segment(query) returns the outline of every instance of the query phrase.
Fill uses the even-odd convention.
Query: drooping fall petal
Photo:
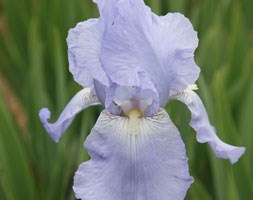
[[[100,104],[97,98],[91,91],[89,88],[84,88],[75,95],[67,105],[56,122],[54,123],[49,123],[48,120],[50,117],[50,111],[46,108],[42,108],[39,113],[39,117],[45,128],[48,133],[55,142],[58,142],[62,135],[66,130],[69,126],[76,115],[77,114],[84,109],[90,106]]]
[[[220,140],[218,136],[217,137],[215,129],[210,123],[205,108],[201,100],[195,92],[191,90],[187,89],[184,91],[179,93],[172,96],[171,99],[175,99],[180,101],[187,105],[191,113],[191,118],[190,125],[197,133],[197,141],[201,143],[208,143],[217,157],[222,158],[229,159],[232,164],[233,164],[238,161],[238,159],[242,156],[245,151],[245,147],[240,147],[234,146],[227,144]]]
[[[74,178],[74,190],[77,198],[85,200],[96,200],[100,199],[113,200],[183,200],[190,185],[193,181],[189,174],[185,146],[176,127],[172,123],[168,115],[163,109],[159,109],[158,113],[151,117],[140,117],[138,111],[130,111],[135,113],[130,113],[129,118],[125,117],[116,116],[104,111],[101,114],[96,124],[84,144],[91,158],[91,160],[81,164]]]

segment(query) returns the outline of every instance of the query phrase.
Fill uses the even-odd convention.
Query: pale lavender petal
[[[194,58],[194,52],[198,45],[198,40],[197,33],[194,29],[190,21],[183,15],[179,13],[168,13],[167,15],[161,16],[153,15],[153,33],[157,37],[154,37],[154,47],[159,53],[157,55],[163,64],[170,69],[169,77],[171,80],[171,94],[175,91],[181,91],[191,84],[195,83],[199,75],[200,69],[195,63]]]
[[[58,142],[62,135],[64,133],[71,123],[75,116],[77,114],[84,109],[90,106],[100,104],[96,96],[92,94],[91,90],[89,88],[85,88],[77,93],[71,100],[67,105],[56,122],[54,123],[49,123],[48,120],[50,117],[50,111],[46,108],[42,108],[39,113],[39,117],[45,128],[48,133],[55,142]]]
[[[97,19],[91,19],[77,24],[75,28],[69,30],[68,38],[67,39],[68,47],[69,67],[70,71],[73,75],[75,80],[81,85],[85,87],[92,87],[94,79],[98,81],[104,85],[108,86],[109,82],[108,83],[108,78],[100,62],[99,57],[101,47],[101,43],[103,31],[103,24]]]
[[[116,18],[117,13],[115,9],[115,5],[121,0],[93,0],[97,5],[98,6],[101,17],[101,18],[104,22],[107,25],[111,25],[113,23],[115,16]]]
[[[216,156],[220,158],[222,158],[229,159],[232,164],[233,164],[238,161],[238,159],[242,156],[245,151],[245,147],[239,147],[230,145],[225,143],[219,139],[214,128],[210,123],[204,106],[201,100],[196,93],[191,90],[186,90],[172,96],[171,95],[171,99],[175,99],[180,101],[187,105],[189,109],[191,112],[191,119],[190,124],[193,129],[197,132],[197,141],[201,143],[205,143],[208,142]]]
[[[118,112],[113,102],[113,95],[115,91],[115,87],[135,87],[149,92],[152,103],[145,112],[146,115],[151,115],[155,113],[159,106],[165,106],[170,94],[180,91],[190,84],[194,83],[197,78],[199,73],[199,68],[195,65],[193,54],[198,44],[198,40],[197,35],[188,19],[182,15],[177,13],[174,14],[170,13],[165,16],[160,17],[152,13],[142,0],[94,0],[98,5],[100,13],[100,19],[93,19],[80,23],[73,29],[69,31],[68,40],[68,46],[70,69],[76,81],[83,86],[94,87],[99,98],[104,106],[113,113]]]
[[[139,74],[145,72],[145,74],[155,86],[159,96],[160,106],[164,106],[167,102],[170,92],[183,90],[186,86],[195,82],[199,74],[199,70],[194,61],[194,52],[198,44],[197,34],[194,30],[190,21],[181,14],[177,13],[171,13],[164,16],[160,17],[152,13],[150,9],[146,6],[142,0],[135,1],[131,0],[121,0],[114,7],[114,12],[118,13],[114,20],[112,25],[106,30],[102,46],[101,55],[101,61],[105,70],[110,76],[111,80],[120,85],[127,86],[141,86]]]
[[[137,109],[141,110],[144,114],[146,116],[150,116],[155,113],[156,113],[159,106],[159,99],[157,91],[152,82],[146,76],[141,73],[140,72],[139,77],[141,81],[141,85],[140,87],[128,86],[118,86],[115,91],[113,103],[114,101],[121,109],[126,116],[128,112],[131,109]]]
[[[152,100],[150,105],[149,103],[149,107],[145,110],[145,116],[150,116],[155,113],[156,113],[158,109],[160,106],[160,100],[159,93],[155,85],[146,74],[145,72],[141,72],[143,73],[139,73],[139,75],[141,82],[141,88],[146,92],[143,92],[139,98],[140,99],[144,99],[151,98]],[[144,93],[145,93],[148,92],[148,95],[144,96]]]
[[[94,90],[96,94],[96,95],[103,106],[104,104],[105,106],[106,93],[106,89],[107,89],[105,85],[104,85],[98,81],[96,80],[94,80]]]
[[[116,101],[124,101],[132,98],[133,96],[136,92],[136,87],[122,86],[120,87],[118,87],[115,92],[115,95]]]
[[[104,111],[101,114],[96,124],[87,139],[85,145],[92,160],[82,163],[75,175],[73,188],[77,198],[84,200],[101,200],[99,199],[111,200],[183,200],[190,185],[194,180],[189,174],[187,159],[185,150],[185,146],[176,127],[172,123],[168,115],[163,109],[159,109],[158,113],[152,117],[140,118],[136,116],[132,115],[128,118],[112,115]]]
[[[149,40],[151,36],[150,33],[152,27],[148,26],[151,21],[151,12],[147,8],[142,1],[137,1],[134,3],[130,1],[120,1],[116,6],[118,10],[119,14],[115,19],[113,24],[106,32],[102,46],[101,57],[101,61],[105,70],[110,76],[111,80],[121,86],[132,86],[141,87],[141,76],[146,76],[146,79],[150,79],[151,84],[145,86],[148,87],[152,87],[152,90],[155,86],[159,93],[160,94],[168,94],[169,90],[169,82],[166,76],[168,73],[163,70],[160,66],[159,61],[156,56],[153,48]],[[168,99],[167,95],[166,101]]]

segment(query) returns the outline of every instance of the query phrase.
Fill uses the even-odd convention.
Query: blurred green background
[[[83,142],[98,117],[101,107],[89,108],[79,115],[58,144],[54,143],[45,132],[38,118],[38,112],[41,107],[45,106],[50,108],[55,120],[65,105],[76,92],[81,89],[68,71],[66,37],[69,28],[74,27],[77,22],[93,17],[98,17],[97,7],[89,0],[0,0],[0,200],[47,200],[74,199],[74,195],[72,190],[73,176],[80,163],[89,158],[83,146]],[[249,200],[253,199],[253,104],[253,0],[151,0],[146,2],[156,13],[161,14],[178,11],[189,17],[198,33],[200,41],[199,46],[195,54],[197,64],[201,67],[202,72],[198,81],[199,89],[198,93],[202,98],[210,116],[210,120],[217,129],[218,135],[226,142],[247,148],[246,154],[235,165],[231,165],[227,160],[217,159],[212,153],[207,145],[196,143],[195,132],[189,127],[190,113],[183,104],[176,102],[170,103],[167,108],[173,120],[180,130],[186,145],[189,158],[190,173],[196,179],[188,192],[186,200]]]

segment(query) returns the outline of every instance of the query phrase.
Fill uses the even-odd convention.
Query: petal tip
[[[39,116],[42,123],[48,122],[46,121],[50,118],[51,114],[48,108],[42,108],[39,112]]]
[[[245,147],[239,147],[230,145],[225,143],[221,141],[215,143],[211,142],[209,143],[215,154],[218,158],[229,159],[229,160],[231,164],[235,164],[240,158],[244,153],[246,149]]]
[[[48,108],[42,108],[39,112],[39,116],[40,120],[42,123],[44,127],[52,139],[57,143],[58,143],[59,139],[59,138],[52,130],[49,123],[48,124],[48,119],[50,119],[51,115],[51,113]]]
[[[244,153],[245,153],[246,149],[245,147],[236,147],[236,148],[232,150],[229,152],[228,153],[229,159],[231,163],[231,164],[235,164],[241,157]]]

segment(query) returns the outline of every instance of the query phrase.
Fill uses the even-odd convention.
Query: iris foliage
[[[0,0],[0,199],[74,199],[72,188],[73,180],[73,174],[81,162],[88,159],[82,144],[98,116],[101,108],[89,108],[77,117],[58,145],[53,142],[45,132],[38,118],[37,114],[40,108],[45,105],[53,109],[55,120],[69,100],[80,88],[74,81],[68,70],[66,38],[68,29],[75,26],[77,22],[93,17],[98,17],[97,7],[89,0],[24,0]],[[172,119],[179,129],[185,142],[189,161],[190,174],[196,178],[188,193],[186,199],[193,199],[242,200],[253,199],[253,174],[252,170],[253,162],[253,147],[251,143],[253,139],[253,78],[253,16],[252,12],[253,4],[252,0],[177,0],[151,0],[145,2],[152,7],[153,11],[160,14],[177,11],[181,12],[190,19],[198,33],[200,42],[195,57],[196,61],[202,72],[198,82],[200,90],[198,92],[205,104],[212,123],[216,128],[219,135],[226,142],[247,148],[246,153],[237,164],[231,166],[227,160],[216,159],[207,145],[201,145],[196,142],[194,132],[189,126],[190,114],[184,105],[174,101],[167,107]]]

